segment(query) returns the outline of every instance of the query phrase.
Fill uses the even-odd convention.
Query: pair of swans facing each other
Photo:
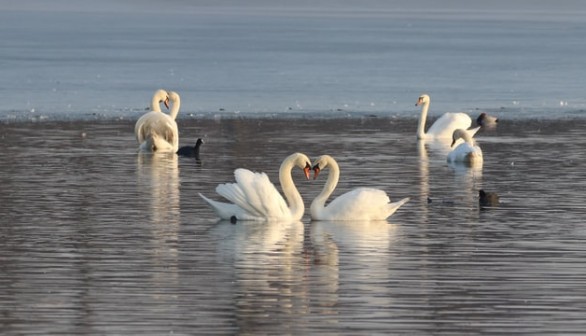
[[[161,90],[156,91],[152,97],[151,106],[151,111],[145,114],[138,119],[135,125],[135,135],[141,152],[177,152],[179,148],[179,134],[176,120],[180,107],[180,96],[176,92]],[[169,109],[169,102],[172,102],[171,110],[168,115],[161,111],[160,103],[163,103]]]
[[[297,167],[303,170],[305,177],[309,179],[310,170],[314,170],[314,179],[322,169],[330,168],[330,174],[322,191],[313,201],[310,209],[312,220],[324,220],[341,221],[346,220],[361,221],[384,220],[391,216],[397,209],[409,200],[408,197],[392,204],[386,193],[382,190],[370,188],[357,188],[340,196],[325,206],[326,201],[334,190],[339,180],[339,167],[335,160],[329,155],[324,155],[318,158],[313,166],[307,156],[301,153],[294,153],[286,158],[281,165],[279,171],[279,179],[286,201],[270,181],[267,175],[263,173],[256,173],[240,168],[234,172],[236,183],[219,184],[215,191],[233,203],[218,202],[199,194],[212,208],[221,219],[240,220],[300,220],[303,216],[305,209],[303,201],[292,179],[292,168]]]

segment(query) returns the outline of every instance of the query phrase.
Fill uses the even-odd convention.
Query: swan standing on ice
[[[458,129],[453,132],[452,140],[452,145],[453,147],[457,140],[462,139],[465,141],[460,144],[448,154],[447,159],[448,163],[463,163],[471,165],[476,164],[482,164],[483,160],[483,155],[481,150],[479,146],[475,144],[475,142],[468,132],[462,129]]]
[[[311,169],[310,160],[304,153],[294,153],[286,158],[282,163],[279,170],[279,179],[286,201],[271,182],[265,173],[256,173],[246,169],[240,168],[234,171],[236,183],[219,184],[216,188],[216,192],[233,203],[224,203],[209,199],[200,193],[199,195],[209,204],[221,219],[240,220],[290,220],[297,221],[301,219],[305,210],[303,201],[292,179],[292,168],[297,167],[303,170],[306,178],[309,179],[309,173]]]
[[[313,220],[324,220],[339,221],[350,220],[359,221],[384,220],[391,216],[398,209],[410,199],[405,198],[397,202],[392,203],[384,190],[369,188],[358,188],[348,192],[338,197],[325,206],[325,202],[333,192],[336,187],[339,180],[340,170],[336,161],[330,155],[323,155],[318,158],[313,167],[315,180],[322,169],[331,168],[325,185],[322,191],[313,201],[310,208],[311,216]]]
[[[135,135],[141,151],[176,152],[179,146],[178,126],[175,120],[179,112],[180,106],[180,98],[178,94],[172,91],[168,92],[164,90],[157,90],[153,96],[151,104],[151,111],[145,114],[138,119],[135,125]],[[173,104],[169,115],[162,112],[160,108],[160,103],[163,102],[168,109],[170,100]]]
[[[472,124],[471,118],[466,114],[461,112],[457,113],[448,112],[444,114],[432,124],[432,125],[425,133],[425,125],[430,103],[430,97],[425,94],[419,97],[415,105],[416,106],[422,105],[417,132],[418,139],[441,139],[450,138],[456,129],[465,129],[472,137],[478,131],[480,127],[468,130]]]

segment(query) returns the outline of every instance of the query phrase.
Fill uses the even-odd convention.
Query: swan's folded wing
[[[327,207],[329,213],[334,214],[336,218],[331,218],[334,219],[341,220],[350,218],[355,219],[367,220],[376,219],[386,219],[385,215],[387,206],[391,201],[384,190],[369,188],[357,188],[346,193],[333,200]]]
[[[256,209],[250,205],[244,193],[240,187],[237,183],[224,183],[226,184],[221,184],[216,187],[216,192],[242,209],[250,214],[251,216],[262,217],[262,214]]]
[[[468,129],[472,125],[472,121],[470,117],[465,113],[460,112],[456,113],[449,112],[444,114],[438,119],[434,122],[432,126],[428,129],[427,134],[433,135],[436,138],[451,138],[455,129]]]
[[[235,176],[236,180],[246,197],[250,206],[267,218],[279,218],[287,215],[289,210],[285,201],[276,188],[270,181],[268,177],[265,173],[255,173],[245,169],[237,169],[235,172]]]

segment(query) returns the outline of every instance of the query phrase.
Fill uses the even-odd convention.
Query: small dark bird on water
[[[197,160],[201,159],[199,157],[200,147],[203,143],[203,140],[199,137],[196,142],[195,146],[184,146],[182,147],[177,151],[177,155],[187,157],[192,157]]]
[[[499,195],[493,192],[485,192],[483,189],[479,190],[479,205],[482,207],[494,207],[498,205],[499,203]]]

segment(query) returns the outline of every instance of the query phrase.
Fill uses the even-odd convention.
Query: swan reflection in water
[[[177,280],[177,257],[178,233],[180,225],[180,207],[179,184],[178,157],[173,153],[139,153],[137,160],[137,185],[140,195],[149,200],[149,204],[147,208],[149,212],[150,226],[153,236],[152,245],[153,256],[157,265],[164,265],[168,271],[164,274],[157,272],[153,279],[162,286],[166,286],[171,279]]]
[[[448,162],[447,158],[452,149],[451,147],[452,139],[438,139],[436,140],[419,140],[418,144],[420,183],[420,200],[422,207],[422,214],[425,219],[428,215],[428,208],[427,203],[432,200],[431,193],[431,189],[436,182],[438,184],[445,183],[441,180],[446,177],[440,173],[445,170],[446,165],[453,174],[452,192],[444,195],[437,195],[433,199],[440,198],[444,204],[448,199],[448,203],[454,203],[453,196],[463,197],[471,207],[477,202],[477,191],[482,184],[482,180],[483,164],[482,160],[471,162]],[[454,146],[459,146],[457,141]],[[432,181],[434,175],[436,179]]]
[[[374,304],[382,306],[390,306],[392,302],[381,302],[386,300],[390,301],[392,296],[383,293],[390,291],[386,284],[391,277],[389,267],[392,262],[392,255],[389,251],[396,237],[398,226],[385,221],[312,221],[310,228],[311,241],[314,251],[314,263],[312,267],[312,272],[315,276],[313,288],[317,288],[319,292],[311,293],[311,297],[318,302],[312,306],[322,309],[320,313],[325,314],[343,304],[344,297],[340,294],[346,293],[345,284],[351,284],[353,292],[379,293],[376,304],[365,299],[371,295],[364,295],[366,305]],[[339,279],[344,279],[343,284]]]
[[[304,229],[303,223],[299,221],[246,221],[233,224],[226,219],[217,223],[213,229],[213,235],[218,241],[219,255],[226,259],[234,261],[234,280],[237,285],[235,297],[235,303],[240,332],[253,332],[258,325],[272,323],[266,319],[268,315],[275,319],[273,323],[287,323],[293,317],[307,312],[307,290],[304,285],[305,269],[305,260],[303,255]],[[284,319],[279,320],[279,316],[288,316]]]

